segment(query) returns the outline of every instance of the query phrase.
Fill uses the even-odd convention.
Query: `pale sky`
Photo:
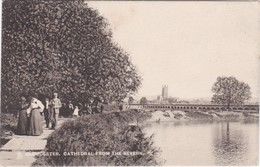
[[[93,1],[88,2],[89,6],[97,10],[107,19],[111,26],[113,33],[114,40],[131,55],[132,61],[138,68],[143,79],[142,86],[138,92],[137,96],[152,96],[161,94],[162,85],[168,85],[169,95],[173,97],[187,98],[212,97],[211,87],[218,76],[234,76],[239,80],[248,83],[251,87],[252,97],[259,97],[259,75],[260,28],[260,8],[258,2],[167,2],[146,2],[140,1],[136,2],[104,1]]]

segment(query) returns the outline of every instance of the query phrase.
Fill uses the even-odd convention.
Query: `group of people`
[[[58,93],[54,93],[54,98],[50,100],[49,99],[48,97],[45,97],[45,101],[41,101],[37,99],[35,94],[29,90],[28,94],[24,93],[21,94],[21,102],[19,106],[18,116],[17,133],[17,134],[22,135],[29,135],[36,136],[41,135],[43,131],[42,120],[42,115],[44,114],[46,124],[46,128],[54,129],[57,125],[57,123],[59,115],[59,110],[62,106],[61,101],[58,97]]]
[[[68,104],[62,104],[60,99],[58,97],[58,93],[55,92],[52,99],[47,96],[43,95],[41,96],[39,95],[37,100],[35,93],[31,91],[27,93],[22,93],[20,97],[21,97],[21,102],[19,105],[18,113],[18,117],[17,134],[24,135],[31,135],[35,136],[40,135],[43,131],[42,119],[42,115],[44,115],[45,122],[46,124],[46,128],[55,129],[57,126],[58,119],[60,114],[66,117],[77,117],[87,115],[87,114],[102,113],[104,108],[103,104],[97,105],[84,104],[78,103],[74,105],[70,100]]]
[[[102,104],[95,106],[91,106],[90,104],[86,104],[82,105],[83,104],[79,103],[75,105],[74,106],[70,100],[69,103],[66,108],[66,105],[64,105],[65,109],[64,110],[66,114],[67,112],[66,116],[67,115],[75,117],[82,116],[90,114],[98,113],[102,113],[104,109],[104,108],[103,104]]]

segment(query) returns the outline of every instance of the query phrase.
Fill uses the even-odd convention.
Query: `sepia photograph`
[[[1,85],[0,146],[0,167],[17,166],[259,166],[259,133],[260,59],[260,1],[158,1],[154,0],[136,1],[39,0],[1,0]]]

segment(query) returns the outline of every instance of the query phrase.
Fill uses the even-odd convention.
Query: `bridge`
[[[204,111],[209,110],[222,111],[227,110],[227,106],[226,105],[208,104],[192,104],[184,103],[186,104],[179,103],[176,103],[172,104],[143,104],[145,105],[139,104],[129,104],[124,106],[126,110],[127,109],[153,109],[172,110],[199,110]],[[259,112],[259,105],[232,105],[228,108],[231,110],[235,110],[252,111]]]

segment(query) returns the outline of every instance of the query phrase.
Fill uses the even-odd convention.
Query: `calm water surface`
[[[155,146],[160,147],[161,151],[161,158],[165,160],[164,165],[258,165],[259,133],[258,135],[259,128],[258,123],[233,122],[207,123],[203,122],[191,123],[184,123],[162,122],[160,123],[150,123],[144,126],[144,131],[149,135],[154,134],[153,138]]]

